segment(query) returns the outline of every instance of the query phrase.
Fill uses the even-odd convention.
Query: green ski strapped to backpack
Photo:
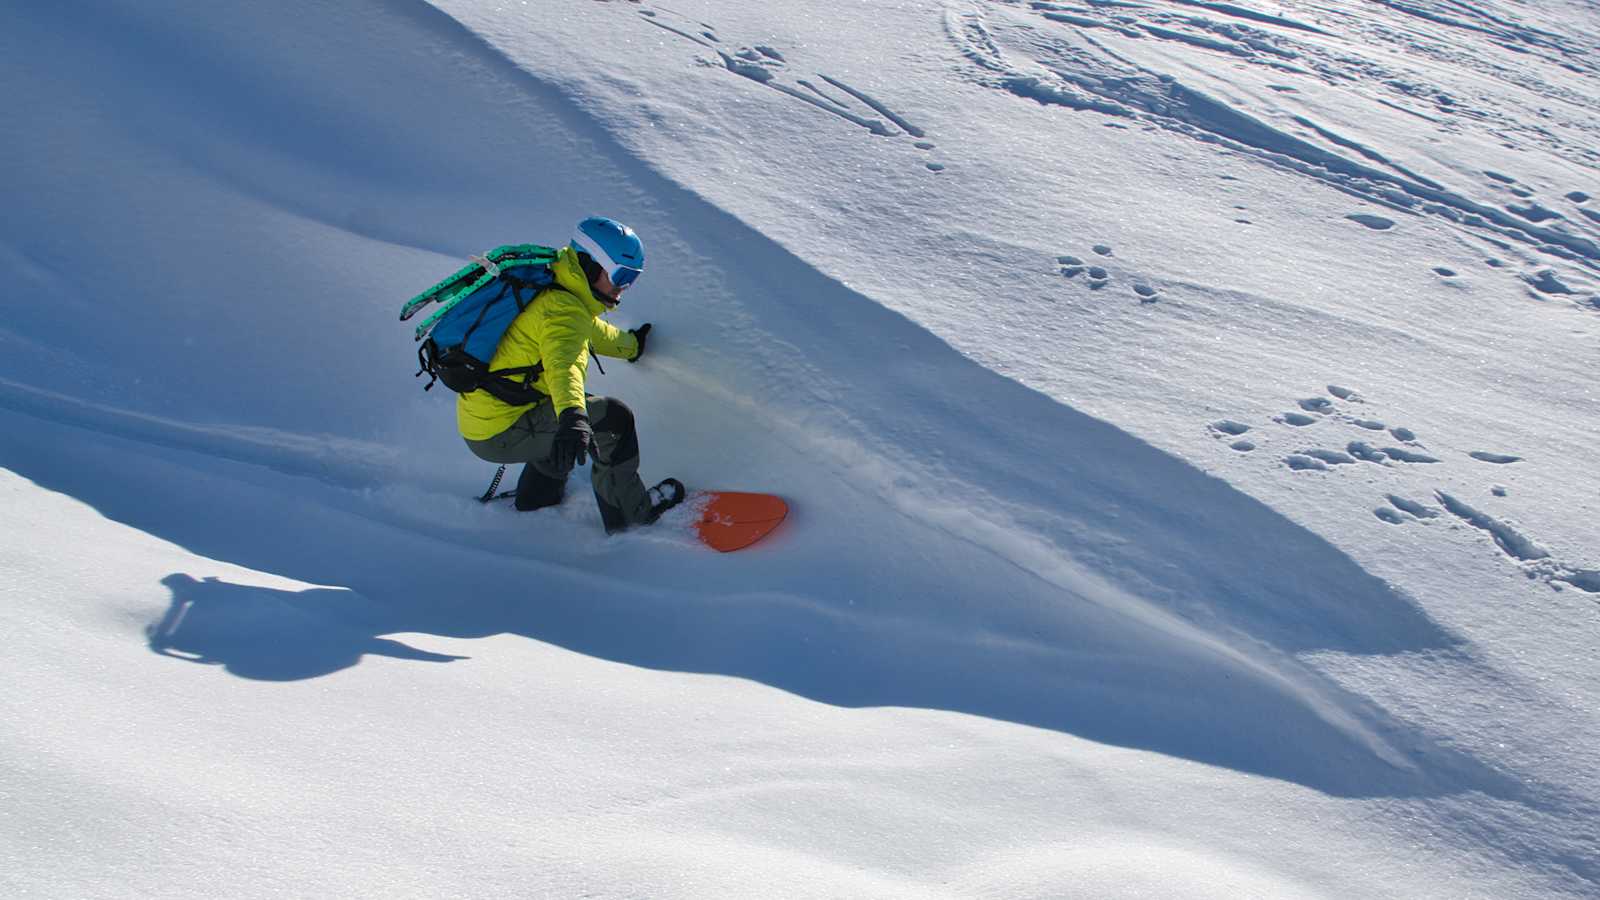
[[[431,377],[424,390],[430,389],[435,381],[443,381],[449,389],[464,394],[480,388],[506,403],[519,406],[534,403],[543,396],[533,386],[543,370],[541,365],[490,371],[489,363],[503,334],[540,291],[554,282],[551,266],[560,250],[532,243],[498,247],[407,302],[401,310],[400,320],[408,320],[431,303],[439,307],[417,327],[419,376],[425,373]]]

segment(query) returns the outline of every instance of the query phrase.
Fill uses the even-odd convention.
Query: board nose
[[[755,493],[706,491],[694,499],[702,505],[701,517],[696,526],[697,534],[703,543],[720,552],[730,552],[750,546],[763,538],[784,521],[788,511],[788,505],[783,499],[774,495]]]

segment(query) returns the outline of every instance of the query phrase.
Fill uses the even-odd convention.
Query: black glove
[[[586,464],[593,433],[588,417],[582,409],[574,407],[563,411],[558,420],[558,427],[550,455],[546,461],[553,474],[566,475],[574,466]]]
[[[630,330],[637,340],[638,348],[635,354],[627,360],[631,363],[637,361],[644,352],[646,343],[646,338],[652,327],[652,323],[645,323],[635,329]]]

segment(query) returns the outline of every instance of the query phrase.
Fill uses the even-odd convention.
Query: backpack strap
[[[479,387],[509,405],[521,406],[539,402],[546,395],[533,386],[544,370],[542,363],[537,363],[532,366],[487,371],[479,378]],[[520,384],[512,378],[516,375],[523,375]]]
[[[437,370],[437,364],[434,358],[435,345],[430,339],[422,343],[418,349],[419,370],[413,377],[419,377],[424,374],[430,375],[430,381],[424,385],[424,390],[428,391],[438,379]]]

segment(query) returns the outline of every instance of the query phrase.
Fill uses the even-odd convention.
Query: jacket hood
[[[551,268],[556,286],[580,299],[594,316],[599,316],[609,309],[595,297],[580,265],[577,258],[577,253],[570,245],[560,249],[557,257]]]

